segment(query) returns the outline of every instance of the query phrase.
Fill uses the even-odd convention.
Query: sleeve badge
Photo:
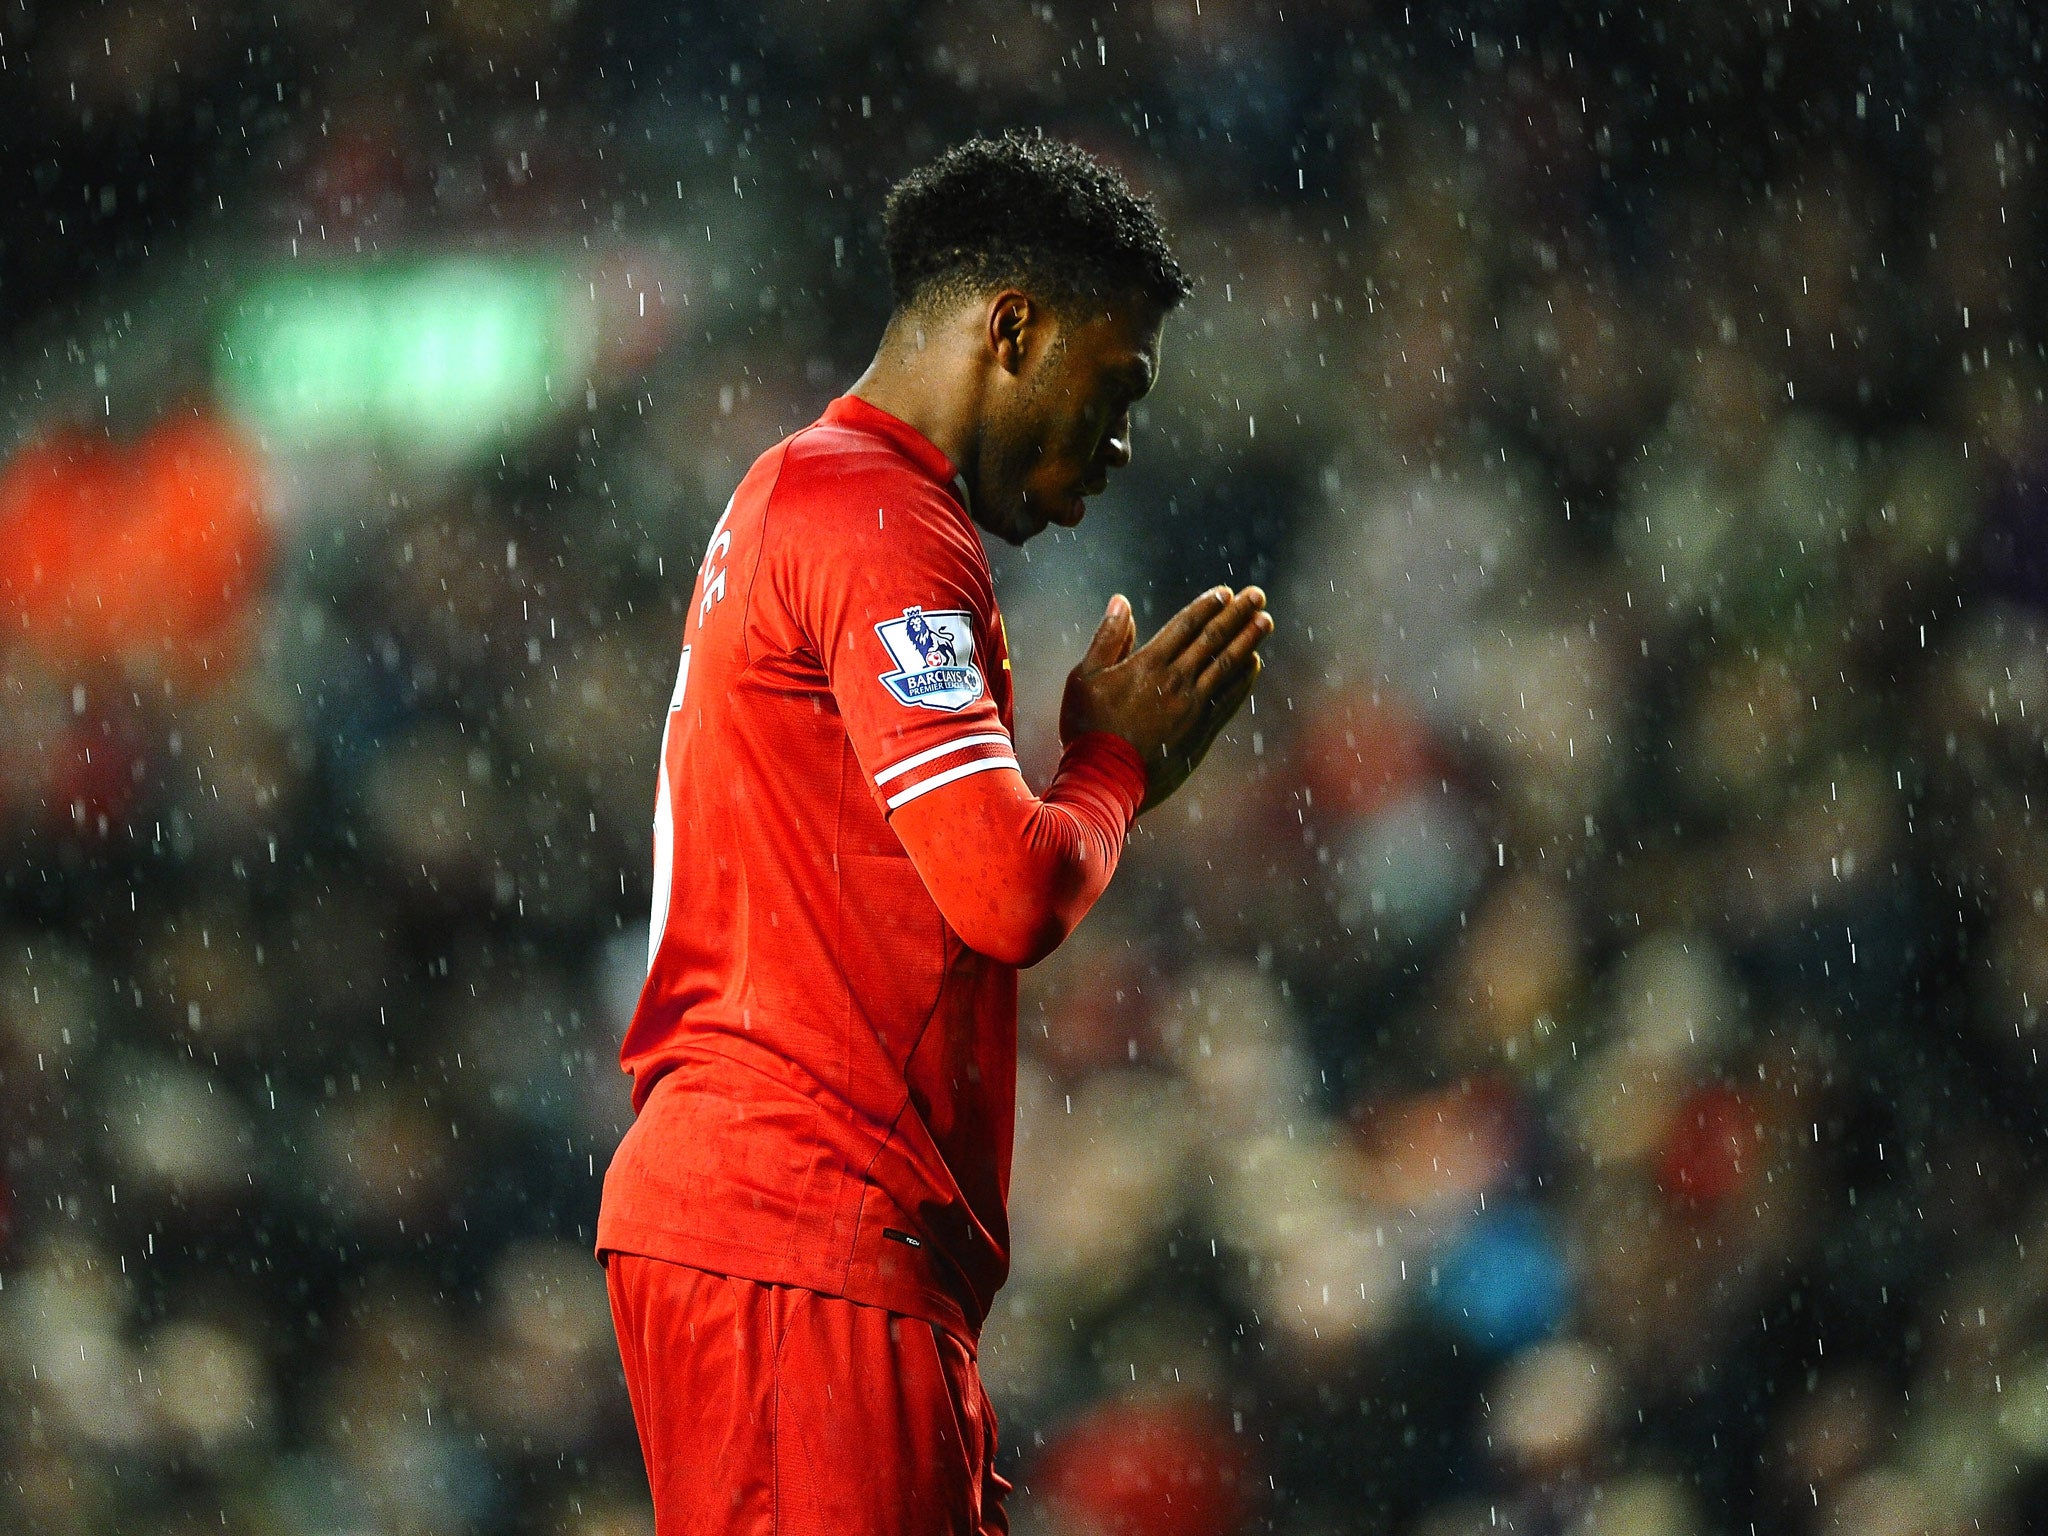
[[[879,680],[904,704],[952,713],[975,701],[983,693],[983,678],[975,663],[972,614],[959,610],[931,611],[912,605],[898,618],[876,624],[876,630],[896,669],[880,675]]]

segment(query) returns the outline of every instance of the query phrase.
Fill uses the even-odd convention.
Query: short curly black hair
[[[1062,309],[1093,300],[1143,298],[1169,311],[1190,293],[1193,286],[1172,252],[1151,198],[1134,193],[1122,176],[1080,148],[1042,133],[1011,130],[996,138],[975,138],[954,147],[901,179],[887,195],[883,226],[893,297],[899,313],[1015,285]]]

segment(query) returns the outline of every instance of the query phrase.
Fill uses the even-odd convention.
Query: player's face
[[[1083,519],[1086,498],[1102,492],[1111,473],[1132,461],[1130,410],[1151,388],[1157,374],[1163,315],[1154,305],[1117,305],[1072,318],[1042,315],[1047,330],[1017,383],[1016,402],[999,426],[997,450],[984,463],[996,484],[985,486],[991,531],[1018,545],[1053,524],[1072,528]]]

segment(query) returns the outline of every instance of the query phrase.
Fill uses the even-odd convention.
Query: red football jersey
[[[1007,1197],[1016,1075],[1016,970],[965,947],[944,920],[886,818],[891,810],[966,776],[1014,766],[1009,659],[990,569],[952,464],[913,427],[851,395],[755,462],[717,524],[695,586],[660,765],[650,970],[622,1050],[638,1114],[606,1177],[596,1244],[755,1280],[796,1285],[904,1312],[973,1336],[1008,1269]]]

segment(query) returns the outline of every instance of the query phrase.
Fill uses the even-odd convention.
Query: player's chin
[[[1050,503],[1046,514],[1047,520],[1060,526],[1070,528],[1078,526],[1087,514],[1084,494],[1076,493],[1072,495]]]
[[[1063,500],[1028,498],[1022,508],[1021,528],[1011,542],[1020,544],[1042,532],[1049,526],[1073,528],[1081,522],[1085,514],[1085,503],[1079,495]]]

